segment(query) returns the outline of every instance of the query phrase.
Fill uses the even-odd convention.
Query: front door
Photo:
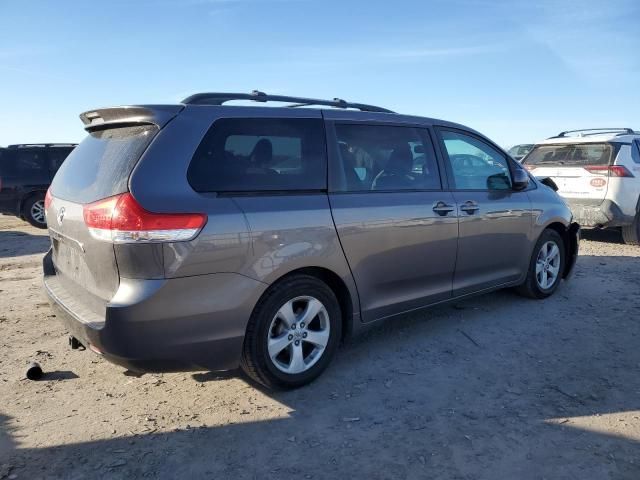
[[[458,296],[515,281],[524,276],[530,260],[530,237],[532,226],[532,212],[528,194],[524,191],[514,191],[511,187],[510,165],[507,156],[482,139],[470,133],[451,129],[438,129],[451,181],[451,189],[458,207],[459,225],[458,253],[453,283],[453,295]]]
[[[438,164],[428,130],[409,126],[328,122],[331,182],[330,201],[334,220],[343,249],[353,274],[359,294],[363,321],[370,321],[418,308],[451,297],[452,282],[456,256],[458,229],[457,213],[452,193],[443,191]]]

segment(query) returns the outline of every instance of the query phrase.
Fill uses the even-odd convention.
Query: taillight
[[[524,164],[524,168],[528,170],[528,171],[532,171],[536,169],[536,166],[532,165],[530,165]]]
[[[610,176],[615,177],[633,177],[633,174],[624,166],[619,165],[615,165],[610,167],[609,166],[609,170]]]
[[[44,201],[45,211],[48,209],[51,204],[53,198],[51,193],[50,189],[51,188],[47,189]]]
[[[194,238],[206,223],[207,215],[199,214],[152,213],[142,208],[129,192],[98,201],[84,206],[83,211],[84,221],[92,236],[97,239],[117,243],[163,242],[186,241]]]
[[[596,174],[607,174],[611,177],[633,177],[633,175],[625,166],[617,165],[609,166],[604,165],[600,166],[585,166],[584,169],[591,173]]]

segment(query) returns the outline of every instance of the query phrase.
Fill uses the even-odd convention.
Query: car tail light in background
[[[585,166],[584,169],[593,174],[600,174],[607,175],[611,177],[633,177],[633,174],[625,167],[620,165],[608,166],[604,165],[602,166]]]
[[[84,206],[83,213],[85,223],[94,238],[115,243],[136,243],[185,241],[193,239],[200,231],[206,222],[208,216],[199,213],[195,214],[153,213],[142,208],[129,192],[119,195],[107,198]]]
[[[536,167],[532,165],[530,165],[524,164],[524,168],[529,171],[532,171],[536,169]]]
[[[44,201],[45,211],[46,214],[46,211],[49,207],[52,201],[52,195],[50,189],[51,188],[47,189]]]
[[[616,165],[609,167],[609,173],[611,177],[634,177],[632,173],[624,166],[619,166]]]

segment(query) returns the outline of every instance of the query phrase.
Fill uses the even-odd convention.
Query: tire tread
[[[640,212],[635,218],[633,224],[622,226],[622,237],[625,244],[632,245],[640,245]]]

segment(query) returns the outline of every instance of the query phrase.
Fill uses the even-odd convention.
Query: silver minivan
[[[88,135],[61,166],[45,199],[51,247],[44,260],[44,284],[53,307],[69,331],[72,347],[83,346],[133,371],[232,370],[241,366],[250,377],[269,388],[292,388],[312,381],[328,366],[343,336],[360,332],[380,320],[474,294],[512,286],[531,298],[547,298],[571,272],[578,252],[579,229],[564,201],[550,188],[534,178],[489,139],[466,127],[445,121],[397,114],[379,107],[343,101],[251,94],[208,93],[193,95],[177,105],[128,106],[93,110],[80,115]],[[229,105],[234,101],[279,102],[277,107]]]

